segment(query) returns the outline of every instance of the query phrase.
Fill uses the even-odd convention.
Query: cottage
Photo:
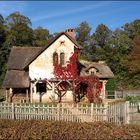
[[[77,63],[78,54],[82,48],[76,41],[74,37],[74,33],[73,29],[69,29],[64,32],[59,33],[54,39],[49,42],[47,46],[41,48],[35,47],[13,47],[11,50],[8,63],[8,69],[5,78],[3,82],[3,86],[6,90],[6,98],[7,102],[66,102],[71,102],[76,101],[76,97],[80,100],[86,100],[86,85],[80,85],[80,93],[76,95],[74,91],[73,85],[75,77],[87,77],[91,75],[98,77],[101,85],[100,97],[103,99],[105,98],[105,85],[107,80],[114,77],[113,73],[107,65],[103,63],[97,63],[78,60]]]

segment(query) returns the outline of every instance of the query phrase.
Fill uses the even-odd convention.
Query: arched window
[[[53,53],[53,65],[59,64],[58,63],[58,55],[55,51],[55,53]]]
[[[64,66],[64,53],[60,53],[60,66]]]

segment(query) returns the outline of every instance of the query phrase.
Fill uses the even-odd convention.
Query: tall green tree
[[[5,22],[8,27],[11,28],[12,26],[21,24],[22,25],[31,26],[32,25],[31,21],[28,17],[23,15],[19,12],[14,12],[10,14],[10,15],[6,17]]]
[[[111,54],[109,58],[108,56],[107,62],[108,64],[111,68],[115,75],[116,80],[117,82],[117,86],[119,89],[126,88],[127,84],[127,79],[128,75],[128,59],[127,59],[131,45],[132,45],[131,39],[127,36],[123,30],[119,29],[118,29],[114,31],[112,36],[111,38],[111,42],[108,44],[111,44],[112,48],[112,51],[109,53]],[[125,80],[126,80],[126,82],[124,82]]]
[[[31,46],[33,42],[33,30],[29,27],[25,25],[21,25],[20,24],[16,25],[13,25],[11,29],[9,30],[7,38],[7,41],[13,45],[11,46],[23,46],[27,45]]]
[[[7,61],[8,55],[7,57],[8,49],[5,45],[4,45],[6,41],[6,36],[7,36],[6,32],[6,28],[4,24],[4,17],[3,19],[2,15],[0,15],[0,86],[2,82],[2,80],[3,80],[6,69],[6,65],[5,65]]]
[[[123,71],[127,71],[127,65],[128,59],[127,61],[127,56],[129,52],[129,48],[131,47],[131,41],[127,35],[125,34],[123,30],[115,30],[113,33],[113,35],[111,39],[111,43],[110,43],[113,49],[112,50],[113,54],[111,58],[111,55],[110,58],[114,61],[109,61],[109,60],[108,58],[108,63],[109,63],[112,69],[115,73],[122,73]]]
[[[98,25],[94,34],[92,35],[95,40],[96,40],[96,44],[100,47],[103,48],[107,42],[110,37],[112,32],[111,31],[106,25],[102,24],[101,24],[99,25]]]
[[[15,13],[10,14],[6,19],[5,21],[8,29],[7,42],[11,43],[14,46],[19,46],[30,45],[28,46],[32,45],[33,41],[33,31],[31,27],[29,26],[31,26],[31,22],[29,18],[23,15],[18,12],[13,12]]]
[[[7,68],[6,65],[8,58],[10,50],[10,46],[17,46],[32,45],[33,37],[33,32],[31,27],[31,22],[28,17],[25,16],[20,14],[19,12],[14,12],[7,17],[4,22],[5,25],[2,26],[2,28],[0,28],[0,38],[3,43],[1,43],[0,56],[0,85],[3,79]]]
[[[6,33],[4,23],[4,19],[2,15],[0,13],[0,48],[1,48],[3,43],[4,43],[6,37]]]
[[[0,49],[5,41],[6,37],[6,35],[5,26],[2,24],[0,24]]]
[[[134,38],[132,44],[132,46],[130,52],[128,56],[128,75],[126,80],[128,81],[127,87],[132,89],[133,88],[139,89],[140,81],[140,34],[137,34]]]
[[[128,62],[129,70],[130,73],[135,73],[140,72],[140,34],[136,36],[135,37],[133,41],[133,44],[131,49],[131,53],[130,51],[128,58],[129,62],[128,60],[129,64]]]
[[[112,52],[112,48],[110,43],[111,43],[110,39],[112,34],[112,32],[106,25],[102,24],[98,25],[95,31],[91,36],[90,38],[90,42],[94,42],[89,44],[93,44],[93,43],[95,44],[91,46],[95,46],[94,49],[95,47],[94,51],[95,51],[93,54],[97,60],[104,60],[106,61],[110,56]]]
[[[126,23],[123,27],[124,30],[128,37],[133,40],[134,39],[136,35],[140,34],[140,19],[137,19],[129,23]]]
[[[3,24],[4,23],[4,19],[2,15],[0,13],[0,24]]]
[[[36,28],[33,32],[34,32],[34,44],[33,42],[34,46],[41,47],[45,46],[49,43],[48,42],[52,37],[52,35],[50,34],[48,29],[45,29],[41,27]]]
[[[76,35],[76,39],[81,46],[86,46],[84,45],[88,44],[88,42],[90,38],[90,34],[91,28],[87,22],[85,21],[81,23],[80,23],[78,27],[75,29]]]
[[[81,53],[81,57],[82,59],[86,59],[88,60],[92,59],[92,54],[91,56],[92,50],[91,51],[92,47],[89,46],[90,36],[91,27],[89,25],[85,20],[83,23],[82,21],[76,29],[75,27],[75,31],[76,35],[75,37],[78,43],[83,47]]]

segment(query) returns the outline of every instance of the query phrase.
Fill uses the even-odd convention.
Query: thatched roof
[[[36,47],[13,47],[11,50],[8,62],[8,69],[11,70],[9,69],[18,70],[23,70],[25,66],[25,64],[29,62],[29,60],[37,54],[41,49],[42,48]]]
[[[25,88],[29,87],[29,76],[28,72],[16,70],[10,70],[9,72],[9,69],[6,73],[5,79],[4,79],[3,83],[3,87],[6,88]]]
[[[94,68],[97,70],[96,74],[94,74],[100,78],[104,78],[109,79],[110,78],[114,78],[114,75],[110,68],[105,64],[96,63],[92,62],[84,61],[79,61],[83,67],[81,70],[80,75],[83,76],[88,75],[88,73],[87,73],[89,69]]]

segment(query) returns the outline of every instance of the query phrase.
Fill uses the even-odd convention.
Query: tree
[[[7,42],[11,43],[13,46],[17,46],[32,45],[33,39],[33,31],[31,27],[30,29],[31,22],[29,18],[23,15],[22,16],[19,12],[15,12],[11,14],[6,18],[6,24],[8,28]]]
[[[6,38],[6,34],[7,36],[6,31],[6,27],[4,25],[4,17],[3,19],[2,15],[0,15],[0,86],[2,82],[5,74],[6,69],[6,65],[5,65],[7,61],[8,55],[6,54],[9,54],[8,50],[5,46],[4,43],[5,45]]]
[[[133,40],[136,35],[140,34],[140,19],[138,19],[134,20],[134,21],[130,23],[126,23],[123,27],[124,30],[128,37]]]
[[[129,69],[128,73],[128,77],[127,79],[128,83],[128,87],[130,88],[134,88],[139,89],[140,81],[140,34],[137,34],[133,40],[133,46],[132,44],[131,50],[128,56],[128,69]]]
[[[140,34],[136,36],[133,41],[133,45],[131,49],[131,51],[128,57],[129,63],[128,64],[130,73],[135,73],[140,72]]]
[[[88,42],[90,38],[90,34],[91,28],[87,22],[85,21],[81,23],[80,24],[75,30],[76,34],[76,39],[78,43],[82,46],[86,46],[84,45],[88,44]]]
[[[5,26],[2,24],[0,24],[0,48],[1,48],[3,43],[5,42],[6,36]]]
[[[14,26],[15,25],[20,25],[18,24],[22,25],[31,26],[31,24],[32,24],[30,19],[29,18],[25,16],[20,14],[20,12],[16,12],[12,13],[8,16],[6,17],[5,21],[7,26],[10,27]]]
[[[34,32],[34,46],[41,47],[46,46],[47,45],[50,38],[52,38],[52,35],[50,35],[49,30],[45,29],[41,27],[36,28],[33,32]]]
[[[4,19],[2,15],[0,13],[0,24],[3,24],[4,23]]]
[[[111,35],[111,31],[106,25],[102,24],[98,25],[94,34],[92,35],[96,42],[96,44],[102,48],[104,47],[108,40],[108,39]]]
[[[7,68],[6,63],[7,65],[8,55],[9,57],[10,50],[8,42],[5,41],[2,46],[0,50],[0,86],[4,78]]]
[[[102,24],[101,24],[99,25],[98,25],[94,33],[91,35],[90,40],[90,47],[91,45],[94,49],[94,53],[92,50],[92,56],[93,54],[92,58],[95,58],[92,60],[103,60],[107,61],[108,57],[110,57],[110,53],[112,49],[110,45],[111,41],[110,43],[110,37],[111,39],[112,32],[106,25]]]
[[[133,44],[131,48],[131,50],[128,56],[128,71],[129,69],[128,76],[127,80],[128,82],[128,87],[131,88],[135,88],[139,89],[140,81],[140,33],[138,36],[137,34],[133,40]]]
[[[90,54],[94,51],[92,51],[92,47],[89,46],[90,38],[90,34],[91,28],[87,22],[85,21],[81,23],[80,23],[78,27],[76,29],[75,27],[76,36],[77,37],[75,37],[78,43],[83,47],[81,52],[81,56],[79,56],[83,59],[91,60],[92,58],[92,54]]]
[[[32,45],[33,39],[33,30],[29,27],[25,25],[20,25],[21,24],[17,25],[13,25],[9,32],[7,37],[7,41],[13,45],[11,46],[21,46],[30,45],[28,46]]]
[[[128,36],[123,32],[125,31],[119,30],[115,30],[113,33],[113,35],[111,39],[111,43],[110,43],[113,48],[112,53],[113,53],[112,56],[110,56],[111,59],[109,60],[108,58],[108,63],[109,63],[112,69],[115,73],[124,73],[122,72],[127,71],[127,65],[128,59],[127,61],[127,56],[129,52],[129,48],[131,47],[131,41]]]
[[[30,29],[31,22],[28,17],[26,17],[22,15],[18,12],[14,12],[8,16],[4,22],[6,26],[2,25],[0,29],[0,42],[1,46],[0,51],[0,84],[3,79],[7,68],[6,65],[8,58],[10,50],[9,46],[13,45],[17,46],[32,45],[33,37],[33,33],[31,27]]]

